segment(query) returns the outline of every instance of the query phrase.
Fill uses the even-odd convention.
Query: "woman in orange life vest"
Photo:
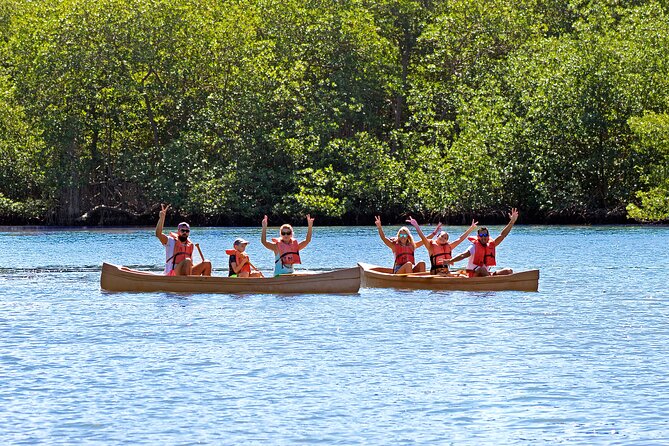
[[[212,268],[211,262],[205,259],[200,263],[193,265],[192,255],[194,246],[189,237],[190,231],[189,223],[183,222],[178,224],[178,233],[170,232],[169,236],[162,234],[166,213],[170,205],[161,205],[161,210],[159,214],[159,219],[155,231],[156,236],[166,248],[166,258],[164,274],[169,276],[180,275],[197,275],[210,276]]]
[[[262,226],[261,243],[268,249],[274,252],[275,256],[275,261],[274,276],[294,273],[294,265],[301,263],[299,251],[305,248],[311,241],[314,218],[309,215],[306,216],[308,225],[307,234],[304,241],[298,242],[293,236],[293,229],[291,225],[287,224],[282,225],[280,229],[280,238],[271,238],[271,242],[267,242],[267,234],[268,217],[265,215],[262,221]]]
[[[249,255],[244,251],[249,242],[241,238],[237,238],[233,244],[233,249],[229,250],[226,250],[226,254],[230,255],[229,262],[229,276],[243,278],[253,278],[264,277],[262,273],[250,262]]]
[[[459,276],[459,274],[450,274],[448,260],[452,259],[452,250],[462,242],[470,233],[476,229],[477,222],[473,219],[471,225],[456,241],[448,243],[449,234],[445,231],[441,231],[435,239],[430,240],[426,238],[416,220],[411,217],[406,221],[411,224],[416,230],[427,249],[430,256],[431,266],[430,273],[434,275],[453,276]]]
[[[396,237],[390,238],[386,237],[383,231],[380,216],[375,216],[375,224],[378,230],[379,235],[383,242],[392,250],[395,257],[393,268],[393,272],[397,274],[403,274],[415,272],[424,272],[426,269],[425,262],[422,261],[415,263],[414,253],[416,249],[423,245],[424,241],[414,242],[413,238],[410,233],[408,228],[404,226],[398,230]],[[430,236],[434,236],[441,227],[441,222]]]
[[[478,229],[476,238],[470,237],[469,239],[472,243],[469,249],[448,261],[452,264],[465,258],[469,258],[467,269],[467,273],[469,277],[480,277],[492,275],[508,275],[513,273],[512,268],[506,268],[494,271],[490,268],[496,265],[496,248],[506,237],[514,225],[519,215],[517,209],[514,207],[509,215],[510,220],[498,237],[490,241],[490,235],[487,227],[482,227]]]

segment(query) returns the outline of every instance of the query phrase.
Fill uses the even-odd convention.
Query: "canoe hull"
[[[380,288],[419,289],[465,291],[538,291],[539,270],[524,271],[504,276],[495,276],[468,278],[453,278],[428,275],[393,275],[391,269],[363,263],[359,263],[361,274],[361,286],[365,287]]]
[[[302,294],[323,293],[334,294],[358,292],[360,285],[360,269],[356,267],[322,273],[286,275],[266,278],[241,278],[190,276],[169,276],[133,270],[115,265],[103,263],[100,282],[102,290],[125,292],[163,292],[186,293],[239,293],[250,294],[261,293],[284,294]]]

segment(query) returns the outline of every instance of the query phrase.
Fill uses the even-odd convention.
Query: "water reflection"
[[[101,261],[161,272],[165,254],[149,227],[111,230],[0,230],[0,243],[21,255],[0,259],[0,365],[1,438],[8,444],[26,442],[58,444],[103,443],[159,444],[163,443],[270,444],[316,443],[371,444],[663,444],[668,429],[663,414],[669,410],[669,334],[666,329],[669,316],[665,269],[669,259],[662,244],[647,241],[667,239],[669,227],[534,227],[516,226],[499,250],[499,263],[518,269],[541,268],[539,293],[482,293],[364,289],[354,295],[308,295],[292,296],[148,293],[104,293],[98,288]],[[304,269],[316,271],[353,265],[359,261],[388,265],[393,259],[371,225],[366,227],[315,228],[313,241],[303,254]],[[227,275],[225,250],[238,235],[252,241],[248,249],[254,264],[269,272],[273,265],[272,254],[259,244],[260,228],[197,228],[193,235],[214,262],[217,274]],[[295,228],[299,239],[307,228]],[[455,234],[464,227],[447,228]]]

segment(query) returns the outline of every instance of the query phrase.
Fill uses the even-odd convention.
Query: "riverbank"
[[[79,227],[109,227],[148,226],[156,224],[158,212],[137,213],[123,212],[99,209],[72,220],[60,219],[52,215],[28,218],[20,215],[0,215],[0,226]],[[563,211],[534,212],[520,209],[520,223],[525,224],[552,225],[609,225],[644,224],[644,222],[629,218],[623,210]],[[384,224],[403,224],[408,216],[413,216],[421,222],[430,223],[440,222],[450,225],[468,225],[474,218],[482,224],[502,224],[508,221],[507,210],[455,214],[427,215],[416,212],[407,212],[397,215],[380,213]],[[237,215],[224,215],[210,216],[193,213],[171,213],[167,215],[166,226],[175,225],[181,221],[188,221],[195,225],[215,227],[242,227],[259,225],[263,215],[259,214],[253,217]],[[336,218],[312,214],[320,225],[341,226],[373,224],[375,215],[348,215],[341,218]],[[305,217],[290,215],[269,215],[270,222],[286,222],[296,225],[302,224]]]

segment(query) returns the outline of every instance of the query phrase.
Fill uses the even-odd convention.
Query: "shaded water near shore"
[[[499,249],[498,263],[518,270],[541,268],[539,293],[479,293],[362,289],[354,295],[179,295],[164,293],[105,293],[98,288],[102,261],[159,271],[165,254],[150,228],[77,230],[0,230],[0,242],[7,253],[0,262],[0,438],[4,444],[296,444],[667,444],[669,440],[669,297],[667,279],[669,227],[560,227],[516,226]],[[359,261],[389,265],[391,253],[380,241],[374,227],[315,227],[313,242],[303,251],[303,269],[322,270],[352,266]],[[273,256],[259,244],[260,228],[193,228],[192,237],[214,263],[216,275],[225,275],[226,251],[238,235],[252,241],[248,249],[254,264],[269,272]],[[448,227],[454,240],[465,227]],[[298,239],[304,238],[305,228],[295,228]],[[490,227],[495,236],[502,227]],[[385,228],[390,236],[397,226]]]

